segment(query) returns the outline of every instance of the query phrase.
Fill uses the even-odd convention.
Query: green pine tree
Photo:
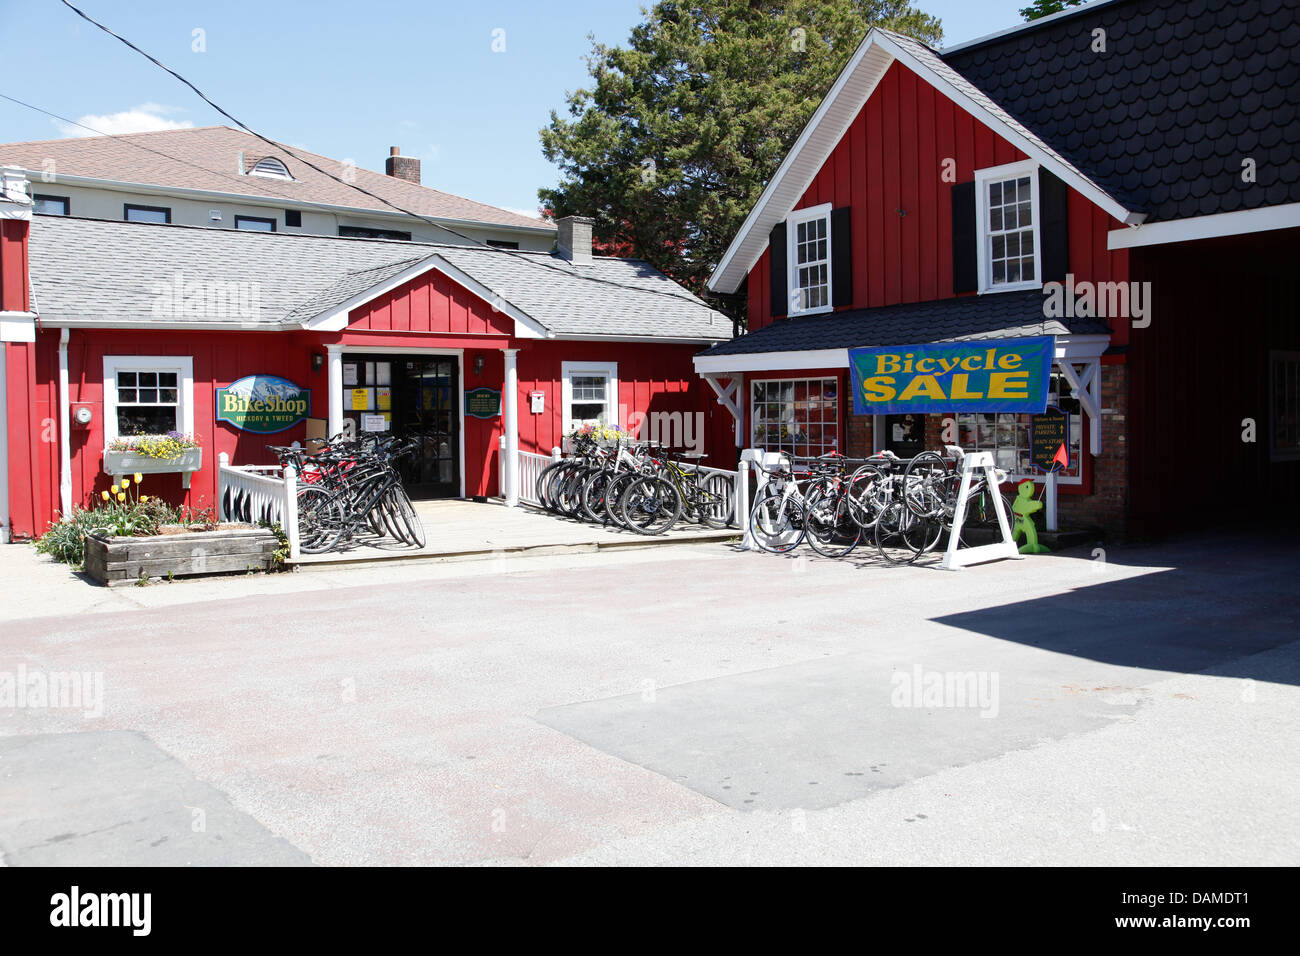
[[[550,124],[540,131],[544,156],[560,168],[560,182],[555,188],[538,190],[541,203],[556,217],[573,214],[594,216],[597,243],[613,254],[638,256],[699,292],[763,188],[848,59],[872,26],[881,26],[937,45],[942,37],[941,23],[903,0],[665,0],[651,7],[624,47],[594,43],[588,62],[592,83],[568,95],[566,115],[552,111]],[[735,301],[722,304],[735,315],[741,309]]]

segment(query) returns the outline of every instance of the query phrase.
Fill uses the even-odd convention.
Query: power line
[[[332,180],[359,192],[398,211],[432,225],[484,250],[513,257],[536,267],[548,269],[567,276],[635,292],[671,297],[680,301],[701,301],[686,291],[671,292],[644,288],[594,276],[588,276],[537,260],[516,251],[490,246],[480,240],[463,234],[452,228],[390,201],[384,197],[335,175],[298,155],[290,148],[261,134],[218,105],[192,82],[104,24],[94,19],[67,0],[60,0],[63,4],[83,19],[119,41],[189,88],[201,99],[221,115],[253,136],[290,156],[299,162]]]

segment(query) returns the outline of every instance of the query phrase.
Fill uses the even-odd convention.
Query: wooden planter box
[[[270,570],[280,541],[269,528],[238,528],[142,537],[88,535],[85,542],[84,572],[97,582],[108,585],[134,583],[142,577],[196,576],[253,570]]]
[[[163,459],[153,458],[130,451],[117,452],[105,450],[103,456],[104,472],[116,480],[135,473],[150,474],[181,473],[183,486],[189,488],[192,474],[202,468],[202,447],[187,450],[180,457],[173,459]]]

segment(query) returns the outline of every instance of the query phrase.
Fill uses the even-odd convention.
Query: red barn
[[[5,427],[0,439],[0,520],[13,540],[37,536],[56,516],[90,503],[111,481],[107,456],[114,439],[136,432],[194,434],[202,450],[199,469],[150,478],[156,494],[196,506],[215,504],[217,455],[239,464],[274,463],[265,446],[354,429],[414,431],[423,437],[422,450],[405,475],[414,497],[517,497],[497,461],[518,462],[514,449],[548,452],[579,422],[599,420],[705,446],[717,405],[690,365],[696,351],[731,336],[731,322],[642,261],[592,257],[590,220],[561,220],[556,253],[33,215],[23,173],[7,169],[0,208],[0,396]],[[721,433],[728,448],[732,425],[724,419]]]
[[[1228,5],[1149,0],[1092,4],[940,52],[906,36],[874,29],[857,49],[753,208],[710,280],[712,290],[748,296],[749,333],[700,354],[694,364],[734,411],[740,443],[807,456],[834,449],[860,456],[887,447],[902,455],[948,443],[990,452],[1017,477],[1032,477],[1028,414],[855,415],[849,397],[849,348],[1055,336],[1050,402],[1071,413],[1070,466],[1059,478],[1061,521],[1120,532],[1158,530],[1206,520],[1207,489],[1248,488],[1264,500],[1289,500],[1300,488],[1300,279],[1300,26],[1295,5],[1268,0]]]

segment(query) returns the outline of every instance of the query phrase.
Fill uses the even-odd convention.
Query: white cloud
[[[167,114],[181,112],[180,108],[150,102],[116,113],[99,115],[87,114],[78,118],[77,125],[55,120],[54,124],[65,138],[71,138],[92,136],[98,133],[113,135],[154,131],[193,128],[193,123],[187,120],[175,120],[166,118]]]

